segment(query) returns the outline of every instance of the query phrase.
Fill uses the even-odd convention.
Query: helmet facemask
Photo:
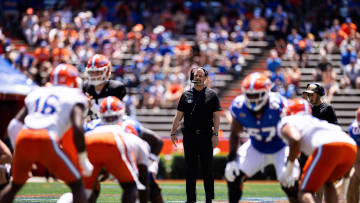
[[[119,123],[122,119],[125,114],[125,105],[117,98],[113,96],[110,96],[101,102],[100,107],[100,117],[104,125],[111,125]]]
[[[100,68],[95,67],[91,67],[87,68],[88,82],[93,85],[98,85],[103,83],[109,79],[110,75],[110,68],[109,66],[105,66]]]
[[[264,90],[247,90],[249,91],[245,91],[245,103],[248,108],[253,111],[259,111],[266,103],[268,99],[269,95],[268,91]]]
[[[119,123],[122,119],[123,115],[122,111],[116,111],[108,110],[107,112],[101,113],[100,114],[101,119],[103,124],[107,125],[111,125]]]

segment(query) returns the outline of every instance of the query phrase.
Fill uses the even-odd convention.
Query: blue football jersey
[[[137,135],[141,135],[142,133],[142,129],[143,127],[141,123],[135,119],[127,116],[123,116],[123,118],[122,122],[119,122],[120,125],[124,127],[125,130],[127,126],[130,126],[136,130]],[[103,125],[101,119],[95,119],[85,124],[84,125],[85,132],[87,132],[93,130],[98,127]]]
[[[143,131],[142,132],[143,127],[141,123],[134,118],[132,118],[128,116],[124,116],[123,119],[123,125],[126,126],[130,125],[136,130],[137,134],[137,135],[141,135]]]
[[[265,109],[261,119],[259,121],[252,112],[248,108],[245,103],[245,96],[241,95],[235,98],[231,105],[230,110],[232,117],[242,125],[250,137],[251,143],[254,147],[254,148],[263,153],[271,154],[276,152],[283,148],[286,145],[278,135],[276,128],[278,123],[281,119],[281,114],[283,110],[287,103],[286,99],[279,94],[270,92],[269,97],[268,103],[265,105]]]
[[[349,127],[348,132],[353,139],[355,140],[357,145],[360,146],[360,127],[357,121],[358,120],[354,120],[352,124]]]

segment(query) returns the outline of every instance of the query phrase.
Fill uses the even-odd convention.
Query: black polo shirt
[[[126,94],[126,89],[123,83],[119,81],[111,80],[107,80],[109,81],[106,81],[105,85],[101,91],[101,92],[97,93],[94,85],[90,85],[89,83],[85,83],[83,87],[83,92],[88,94],[93,97],[91,103],[92,101],[92,108],[89,110],[88,115],[89,115],[91,119],[95,119],[99,117],[99,106],[102,101],[107,97],[110,96],[114,96],[121,100],[123,99],[123,98]]]
[[[114,96],[121,100],[123,99],[123,98],[126,94],[126,89],[123,83],[119,81],[112,80],[108,80],[105,85],[101,91],[102,92],[97,93],[94,85],[91,85],[87,83],[84,84],[83,89],[84,94],[85,92],[92,96],[95,101],[96,104],[99,104],[101,102],[100,100],[109,96]]]
[[[177,110],[184,112],[184,125],[185,129],[195,130],[198,129],[206,131],[210,131],[214,125],[213,122],[213,112],[221,111],[220,103],[216,93],[213,89],[205,87],[202,91],[198,91],[194,88],[193,88],[184,92],[181,97],[178,104]]]
[[[317,106],[312,106],[312,115],[317,118],[328,121],[329,123],[338,124],[337,119],[337,117],[334,110],[332,106],[324,102]]]

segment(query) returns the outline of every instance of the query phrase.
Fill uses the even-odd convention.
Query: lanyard
[[[191,113],[190,111],[190,115],[192,115],[197,105],[199,100],[202,95],[203,92],[205,92],[205,88],[202,90],[201,91],[198,96],[193,107]]]

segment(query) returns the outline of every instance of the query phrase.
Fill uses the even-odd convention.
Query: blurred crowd
[[[313,74],[314,80],[323,82],[329,102],[339,88],[360,88],[360,56],[359,35],[356,24],[352,20],[360,17],[360,2],[356,0],[329,0],[319,3],[315,1],[286,0],[261,0],[185,1],[178,0],[166,1],[118,1],[112,0],[76,1],[35,1],[1,0],[0,54],[38,84],[43,85],[47,82],[50,71],[59,63],[72,63],[84,73],[87,59],[96,53],[105,54],[113,63],[112,78],[123,82],[129,89],[128,101],[137,107],[154,108],[174,108],[182,91],[187,87],[191,68],[200,65],[210,70],[208,86],[216,85],[215,74],[232,74],[235,78],[241,74],[246,64],[246,48],[249,41],[266,40],[274,42],[275,48],[269,52],[269,57],[266,62],[269,76],[274,83],[273,90],[281,92],[284,96],[291,97],[297,94],[301,73],[299,69],[309,67],[309,57],[316,53],[319,57],[316,70]],[[333,54],[341,52],[341,73],[344,77],[339,81],[339,75],[333,68]],[[18,45],[14,39],[21,39],[25,43]]]

